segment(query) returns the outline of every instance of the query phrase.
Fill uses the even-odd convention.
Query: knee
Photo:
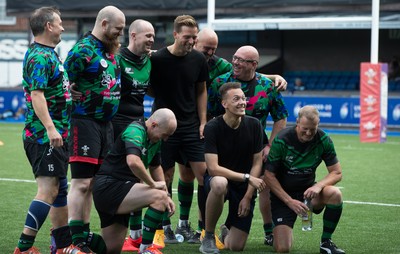
[[[334,188],[333,195],[335,200],[339,203],[343,202],[342,201],[342,194],[339,188],[335,187]]]
[[[36,199],[38,199],[46,202],[47,203],[52,204],[56,198],[58,194],[58,186],[54,184],[41,184],[39,185],[38,186],[38,191],[37,189]]]
[[[328,188],[326,187],[325,186],[324,190],[327,194],[328,198],[328,204],[338,204],[342,202],[342,194],[339,188],[338,188],[334,186],[329,186]]]
[[[218,196],[222,195],[226,195],[228,186],[228,182],[226,178],[222,177],[214,177],[211,183],[211,192]]]
[[[71,191],[75,190],[81,193],[85,194],[91,191],[91,179],[72,179],[71,182]]]
[[[164,210],[167,208],[168,204],[168,196],[167,192],[159,190],[157,190],[157,191],[153,197],[153,201],[151,205],[153,207],[159,210]]]

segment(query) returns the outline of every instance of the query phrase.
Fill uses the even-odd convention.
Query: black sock
[[[70,229],[70,228],[67,224],[67,226],[60,227],[52,230],[52,234],[54,238],[56,245],[57,249],[59,249],[67,247],[71,245],[72,243],[72,239]]]
[[[85,237],[85,241],[90,249],[96,253],[97,254],[106,254],[107,252],[106,244],[105,243],[101,235],[91,232],[84,232]]]
[[[205,216],[206,206],[206,201],[207,197],[203,186],[198,185],[198,191],[197,195],[198,201],[198,206],[200,210],[201,215],[203,223],[203,225],[205,225],[205,221],[206,215]]]
[[[266,236],[270,234],[272,234],[273,228],[273,224],[271,223],[267,223],[263,225],[263,227],[265,235]]]
[[[35,239],[36,236],[32,236],[22,233],[18,242],[18,246],[17,246],[20,250],[21,251],[25,251],[32,247],[34,243]]]

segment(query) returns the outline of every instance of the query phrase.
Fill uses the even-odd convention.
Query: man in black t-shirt
[[[219,253],[215,240],[215,228],[224,206],[224,200],[229,200],[229,212],[225,223],[221,227],[221,240],[227,249],[235,251],[242,251],[246,244],[252,221],[256,195],[255,190],[260,192],[266,188],[265,182],[259,178],[262,169],[263,131],[258,119],[245,115],[246,99],[240,83],[225,83],[220,89],[222,104],[225,109],[225,114],[217,117],[207,123],[205,130],[205,158],[207,166],[207,172],[204,178],[205,188],[208,193],[205,220],[205,236],[199,249],[201,253]]]
[[[198,181],[198,202],[200,210],[204,212],[205,202],[205,196],[203,186],[203,176],[206,170],[204,158],[204,151],[203,132],[206,121],[206,111],[207,99],[206,82],[208,78],[208,69],[205,56],[192,48],[197,37],[198,27],[194,18],[188,15],[181,15],[174,20],[174,44],[159,50],[151,55],[152,64],[150,94],[154,95],[154,109],[163,107],[171,109],[176,115],[178,126],[176,131],[167,141],[163,143],[161,148],[162,166],[164,170],[167,183],[172,181],[175,162],[182,158],[191,165],[192,172],[181,171],[178,186],[178,198],[180,206],[180,216],[176,233],[182,234],[186,241],[192,238],[194,234],[189,225],[189,215],[191,204],[191,197],[194,187],[193,172]],[[177,243],[169,221],[164,221],[165,243]]]

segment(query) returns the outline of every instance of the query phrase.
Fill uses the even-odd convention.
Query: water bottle
[[[184,240],[184,236],[180,234],[175,234],[175,237],[179,243],[182,243]]]
[[[312,230],[312,208],[311,201],[310,199],[306,199],[305,198],[304,203],[308,208],[308,209],[305,214],[304,213],[301,217],[302,221],[302,231],[308,231]]]

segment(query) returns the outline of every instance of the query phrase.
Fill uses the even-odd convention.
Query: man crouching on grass
[[[320,119],[318,110],[312,106],[305,106],[299,110],[296,126],[287,128],[279,132],[272,144],[267,160],[265,174],[265,180],[271,191],[271,208],[274,226],[273,230],[274,238],[273,248],[278,252],[289,252],[293,243],[293,226],[298,215],[306,214],[308,208],[304,203],[305,199],[311,200],[314,213],[319,214],[325,209],[323,216],[323,230],[321,238],[320,253],[333,254],[344,254],[345,252],[336,246],[331,240],[332,235],[340,219],[343,207],[342,193],[335,185],[342,179],[342,172],[340,164],[337,158],[333,142],[325,132],[318,128]],[[323,160],[329,173],[317,183],[315,177],[316,169]]]
[[[158,110],[145,122],[132,122],[117,139],[111,151],[107,156],[95,178],[93,193],[94,202],[101,221],[102,235],[107,247],[107,254],[120,253],[127,233],[130,212],[146,207],[149,207],[144,217],[143,224],[143,238],[139,253],[162,253],[151,244],[158,224],[162,221],[163,213],[167,210],[171,216],[175,211],[175,206],[168,194],[163,172],[160,163],[160,152],[161,140],[167,140],[169,136],[173,134],[177,126],[175,115],[171,110],[163,108]],[[145,170],[148,166],[150,170],[150,174]]]

